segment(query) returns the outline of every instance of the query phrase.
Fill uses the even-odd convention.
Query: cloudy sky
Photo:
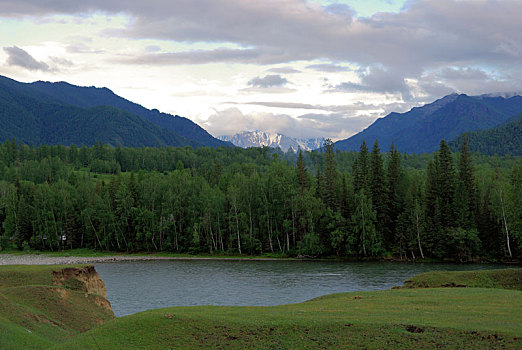
[[[60,0],[0,0],[0,74],[21,81],[66,81],[76,85],[107,87],[119,95],[148,107],[191,118],[214,135],[226,135],[245,130],[277,131],[295,137],[329,137],[336,139],[349,137],[391,111],[404,111],[454,92],[476,94],[522,90],[522,69],[521,0],[172,0],[94,0],[82,1]]]

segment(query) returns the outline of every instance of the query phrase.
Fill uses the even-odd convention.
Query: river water
[[[422,272],[437,270],[452,271],[503,267],[498,265],[469,265],[426,263],[361,262],[266,261],[183,260],[169,260],[167,261],[146,261],[95,263],[96,269],[106,284],[108,297],[116,316],[123,316],[146,310],[174,306],[215,305],[259,306],[278,305],[305,301],[322,295],[341,292],[380,290],[402,285],[406,279]]]

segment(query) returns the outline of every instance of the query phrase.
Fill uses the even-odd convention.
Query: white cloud
[[[522,12],[522,1],[464,0],[410,0],[401,12],[381,12],[366,18],[357,18],[353,10],[344,5],[323,6],[306,0],[228,1],[202,0],[113,0],[71,1],[5,0],[0,2],[0,18],[12,18],[0,24],[0,36],[6,47],[0,56],[8,64],[0,67],[0,74],[6,72],[25,79],[63,80],[89,85],[107,86],[140,103],[206,121],[215,129],[232,118],[245,127],[268,125],[255,119],[268,120],[276,126],[295,132],[294,128],[303,128],[305,134],[315,132],[320,136],[341,137],[394,109],[399,112],[454,91],[472,94],[502,91],[522,91],[522,40],[519,17]],[[217,113],[211,109],[231,100],[236,108]],[[8,34],[4,33],[23,33],[28,27],[36,35]],[[57,43],[39,51],[47,40]],[[303,117],[304,109],[314,113]],[[358,108],[354,101],[364,102]]]

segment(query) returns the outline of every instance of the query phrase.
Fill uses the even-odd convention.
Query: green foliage
[[[520,166],[510,161],[495,169],[487,163],[472,164],[470,155],[463,148],[456,172],[453,157],[444,143],[429,163],[426,158],[401,155],[393,147],[389,154],[381,154],[377,143],[370,154],[363,143],[359,154],[334,152],[328,143],[324,153],[303,151],[300,155],[276,154],[269,149],[203,148],[138,148],[112,147],[98,143],[90,147],[39,146],[33,147],[10,141],[0,145],[0,164],[8,164],[0,175],[0,236],[20,249],[55,251],[82,248],[128,252],[148,251],[181,253],[218,254],[340,256],[377,257],[394,253],[402,259],[431,258],[466,260],[482,257],[491,260],[522,257],[520,215]],[[477,247],[471,237],[460,233],[477,231]],[[428,164],[426,168],[415,169],[403,163]],[[317,170],[316,180],[307,169]]]
[[[472,152],[486,154],[491,156],[496,155],[502,156],[507,155],[518,156],[522,156],[522,114],[517,114],[498,127],[489,129],[470,132],[462,135],[450,142],[450,147],[455,151],[459,150],[466,139]]]

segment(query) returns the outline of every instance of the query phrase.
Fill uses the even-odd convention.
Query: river
[[[286,261],[210,260],[170,260],[168,261],[143,261],[96,263],[96,269],[101,277],[106,283],[108,298],[112,305],[115,315],[119,317],[146,310],[174,306],[217,305],[260,306],[278,305],[305,301],[322,295],[341,292],[380,290],[402,285],[406,279],[422,272],[437,270],[469,270],[502,267],[501,265],[472,265],[424,263],[364,262]]]

